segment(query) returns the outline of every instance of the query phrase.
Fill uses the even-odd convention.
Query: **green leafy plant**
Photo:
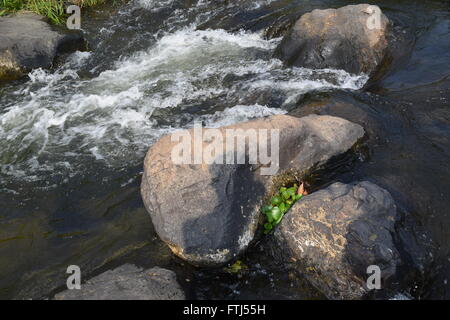
[[[307,194],[304,188],[304,184],[302,183],[299,188],[296,183],[294,186],[289,188],[283,187],[280,188],[278,193],[273,196],[270,201],[271,203],[262,207],[262,212],[266,217],[266,222],[264,225],[264,233],[267,234],[277,225],[281,222],[282,219],[285,214],[293,205],[297,201]]]

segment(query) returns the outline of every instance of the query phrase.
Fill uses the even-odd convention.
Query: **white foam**
[[[398,293],[396,294],[388,300],[414,300],[412,296],[406,293]]]
[[[231,108],[227,108],[221,112],[216,112],[212,115],[206,115],[199,118],[199,120],[203,120],[205,127],[216,128],[218,127],[231,125],[237,123],[247,121],[252,119],[264,117],[272,115],[280,114],[284,114],[287,112],[281,109],[275,108],[270,108],[266,106],[256,104],[254,105],[237,105]]]
[[[157,43],[148,49],[117,61],[112,69],[103,72],[93,79],[83,80],[78,77],[77,71],[90,57],[90,53],[74,53],[62,68],[53,73],[39,69],[29,73],[30,80],[25,86],[10,94],[9,102],[0,113],[0,168],[2,173],[34,177],[41,171],[76,170],[77,161],[86,161],[85,155],[114,167],[140,163],[146,150],[161,135],[179,128],[177,124],[158,128],[152,114],[156,108],[177,108],[189,104],[200,104],[208,102],[216,110],[229,101],[237,105],[223,111],[195,117],[206,122],[208,126],[215,127],[273,114],[285,113],[281,109],[257,104],[246,105],[252,98],[252,93],[276,91],[282,100],[282,105],[292,103],[299,94],[312,90],[331,88],[359,89],[366,80],[365,76],[352,76],[343,71],[329,70],[312,70],[300,68],[284,68],[281,61],[269,58],[280,39],[266,40],[258,33],[242,32],[232,33],[221,30],[196,30],[192,26],[162,36]],[[233,75],[232,80],[227,80],[228,75]],[[45,161],[40,155],[46,153]]]
[[[78,68],[82,66],[89,58],[92,54],[92,52],[86,52],[76,51],[67,58],[66,64],[65,68]]]
[[[277,1],[275,0],[261,0],[257,1],[251,2],[252,7],[250,8],[254,9],[258,9],[264,6],[271,4],[271,3]]]
[[[157,10],[165,7],[169,7],[173,4],[174,0],[136,0],[134,4],[144,9],[151,10]]]

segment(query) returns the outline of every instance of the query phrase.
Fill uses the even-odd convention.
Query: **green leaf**
[[[273,208],[271,205],[267,205],[262,207],[262,211],[265,215],[266,214]]]
[[[294,197],[296,194],[296,188],[292,187],[288,189],[287,190],[287,191],[290,197]]]
[[[285,191],[284,190],[281,194],[284,200],[286,200],[290,198],[290,196],[289,192]]]
[[[280,217],[281,215],[282,217],[282,213],[280,209],[281,208],[275,207],[271,210],[271,218],[275,221],[279,219]]]
[[[272,224],[274,225],[278,225],[281,221],[284,215],[283,213],[279,218],[280,219],[278,219]]]
[[[278,196],[274,196],[271,200],[272,205],[275,206],[279,205],[282,201],[280,197]]]
[[[295,201],[297,201],[302,198],[303,195],[299,194],[296,194],[295,197]]]

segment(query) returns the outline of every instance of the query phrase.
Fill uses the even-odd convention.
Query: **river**
[[[448,1],[372,1],[410,37],[403,58],[390,69],[389,73],[366,93],[361,91],[369,78],[365,75],[353,75],[337,70],[312,70],[300,68],[286,68],[271,55],[281,38],[265,36],[264,31],[279,19],[289,21],[315,8],[339,7],[355,1],[257,0],[216,1],[200,0],[133,0],[108,4],[84,11],[81,25],[90,46],[89,52],[75,52],[51,71],[34,70],[24,79],[0,86],[0,299],[47,298],[64,286],[67,266],[74,264],[81,267],[83,277],[87,278],[126,262],[145,267],[158,266],[174,270],[192,298],[260,299],[314,299],[323,297],[302,279],[273,264],[260,245],[242,257],[249,270],[241,275],[228,274],[221,269],[211,270],[194,269],[176,258],[157,236],[140,198],[139,190],[144,154],[157,138],[171,131],[192,126],[194,121],[201,120],[208,126],[220,126],[292,110],[304,99],[332,92],[350,95],[377,109],[387,128],[384,138],[393,142],[386,147],[375,148],[373,157],[334,177],[338,180],[371,178],[391,192],[401,208],[411,213],[439,246],[435,275],[420,294],[424,298],[449,298],[450,198],[450,15]],[[409,203],[405,194],[411,190],[416,201]]]

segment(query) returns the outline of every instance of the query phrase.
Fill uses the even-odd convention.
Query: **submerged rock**
[[[392,236],[397,212],[395,204],[390,194],[385,190],[370,182],[361,182],[350,184],[335,183],[328,187],[305,197],[294,205],[284,218],[272,236],[275,238],[272,251],[276,259],[291,266],[303,274],[318,289],[330,299],[360,299],[370,291],[366,285],[366,281],[369,276],[366,269],[373,264],[381,269],[381,287],[385,288],[394,276],[401,261],[400,255],[395,246]]]
[[[105,272],[93,278],[82,284],[80,290],[67,290],[55,295],[55,300],[185,300],[185,294],[177,282],[175,273],[169,270],[157,267],[146,270],[142,269],[130,264],[127,264],[112,270]]]
[[[33,13],[26,12],[14,15],[15,16],[0,17],[0,80],[7,80],[19,78],[35,68],[50,68],[53,64],[55,57],[60,53],[84,49],[85,45],[82,33],[77,31],[67,31],[63,32],[56,31],[46,22],[44,17]]]
[[[288,65],[315,69],[324,68],[342,69],[355,74],[361,73],[372,74],[385,56],[388,43],[387,38],[389,21],[377,6],[365,4],[349,5],[338,9],[314,10],[301,16],[289,33],[285,36],[275,52],[275,56],[281,59]]]
[[[157,232],[161,239],[167,243],[176,255],[196,265],[220,265],[226,263],[248,247],[254,237],[260,215],[261,200],[273,190],[277,182],[277,176],[260,174],[269,167],[261,165],[259,154],[258,163],[250,165],[248,159],[248,147],[245,154],[246,164],[175,164],[171,159],[171,152],[180,143],[171,141],[171,135],[163,137],[150,148],[145,159],[141,190],[142,197]],[[331,158],[347,151],[365,134],[362,127],[341,118],[314,115],[302,118],[283,115],[269,117],[217,129],[225,138],[230,129],[242,129],[242,132],[235,131],[239,139],[245,139],[249,129],[279,129],[279,159],[272,158],[272,165],[279,163],[278,177],[291,172],[300,174],[318,165],[323,164]],[[189,144],[195,145],[194,128],[181,133],[189,133]],[[214,157],[223,160],[226,154],[224,141],[222,148]],[[268,132],[268,141],[259,140],[271,150],[272,135]],[[202,144],[202,149],[206,150],[213,141],[205,139]]]

